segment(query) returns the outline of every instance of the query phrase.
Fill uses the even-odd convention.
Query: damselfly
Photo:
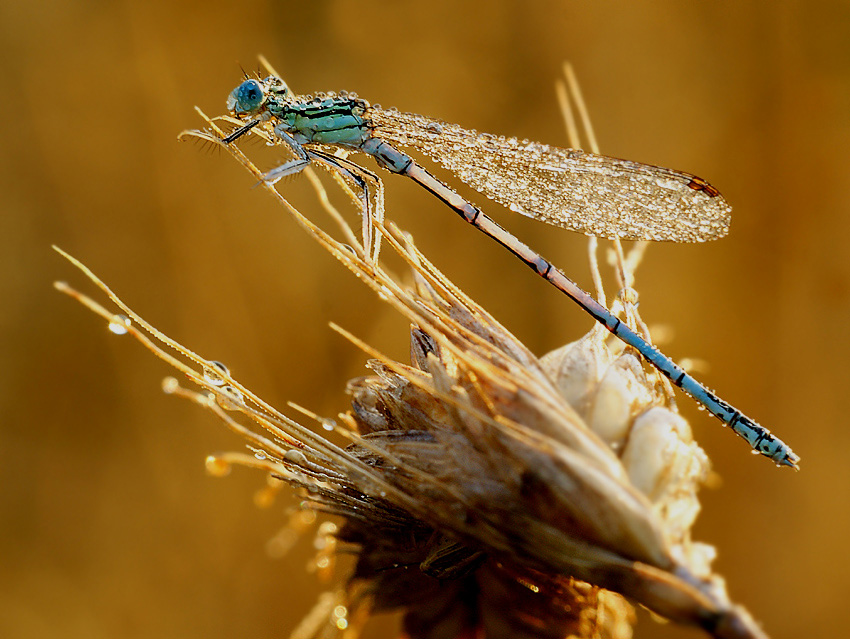
[[[408,176],[444,202],[465,220],[501,244],[575,302],[626,344],[633,347],[653,366],[738,434],[757,452],[779,464],[797,468],[798,456],[781,440],[717,396],[643,338],[551,264],[398,149],[396,145],[414,148],[437,161],[479,192],[514,211],[557,226],[604,238],[697,242],[720,238],[728,231],[731,209],[719,192],[703,179],[683,172],[598,155],[466,130],[459,126],[408,113],[378,108],[350,93],[296,96],[279,77],[271,76],[263,80],[247,79],[228,96],[227,109],[246,122],[222,141],[229,144],[262,123],[267,123],[275,142],[286,145],[296,157],[264,174],[269,183],[300,171],[315,161],[327,164],[359,183],[364,189],[378,178],[351,162],[331,153],[334,149],[371,154],[380,166],[394,173]],[[377,239],[371,239],[368,218],[369,194],[364,195],[364,246],[377,248]]]

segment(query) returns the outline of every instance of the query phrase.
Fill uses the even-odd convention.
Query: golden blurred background
[[[313,551],[309,537],[284,559],[267,558],[264,544],[284,524],[287,499],[263,511],[251,502],[265,478],[246,470],[220,480],[204,475],[205,455],[243,446],[207,414],[160,391],[160,379],[171,371],[130,340],[109,335],[103,322],[51,288],[56,278],[93,291],[81,275],[49,248],[54,243],[84,261],[148,320],[195,351],[227,363],[237,377],[279,408],[289,399],[327,416],[346,409],[345,380],[365,373],[363,355],[326,327],[333,320],[398,359],[407,359],[407,324],[304,235],[233,160],[175,141],[179,131],[201,125],[193,106],[221,115],[226,95],[263,52],[297,91],[352,89],[369,100],[491,132],[567,145],[553,87],[565,59],[575,65],[604,153],[699,173],[721,189],[735,209],[732,234],[713,245],[653,245],[637,275],[644,319],[674,331],[665,353],[706,360],[700,378],[791,444],[802,457],[801,473],[773,468],[681,395],[678,400],[723,482],[706,491],[696,537],[719,547],[718,567],[734,599],[748,607],[773,638],[844,635],[850,578],[848,497],[850,438],[846,415],[850,286],[848,191],[850,135],[850,6],[842,0],[757,2],[430,1],[168,2],[0,1],[0,65],[3,71],[0,240],[3,362],[0,390],[0,637],[286,637],[324,588],[304,567]],[[386,175],[388,215],[416,236],[418,244],[448,275],[540,354],[575,339],[592,325],[587,316],[409,181]],[[534,223],[474,197],[493,216],[589,287],[585,237]],[[636,637],[699,637],[696,631],[661,626],[643,615]],[[282,188],[305,213],[318,210],[306,180],[295,178]],[[389,636],[390,622],[371,626],[371,636]]]

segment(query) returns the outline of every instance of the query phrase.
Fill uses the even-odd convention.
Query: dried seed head
[[[416,601],[434,603],[444,592],[432,579],[454,589],[458,579],[494,579],[493,565],[515,576],[533,575],[562,584],[565,576],[620,592],[674,619],[707,625],[732,612],[719,580],[710,575],[711,547],[691,543],[689,530],[700,508],[696,492],[708,469],[707,457],[692,439],[688,423],[666,406],[667,398],[651,383],[640,363],[630,352],[612,353],[597,331],[539,360],[480,308],[448,287],[418,253],[419,277],[416,289],[398,296],[412,321],[411,348],[413,367],[382,359],[370,363],[376,375],[351,381],[352,422],[367,447],[355,442],[349,450],[382,473],[387,481],[417,502],[405,508],[421,528],[418,545],[410,545],[408,533],[395,545],[387,531],[349,521],[341,532],[361,547],[360,561],[369,566],[362,575],[390,584],[396,567],[403,566],[404,580],[416,580]],[[627,620],[629,610],[620,598],[611,598],[618,612],[612,618]],[[396,592],[398,587],[375,587],[375,593]],[[391,607],[396,600],[392,594],[380,606]]]
[[[333,533],[326,530],[316,570],[331,567],[330,549],[356,550],[356,566],[346,593],[326,596],[297,632],[301,637],[318,634],[317,614],[335,629],[351,632],[368,599],[376,610],[404,608],[406,633],[414,639],[447,639],[476,635],[490,638],[631,637],[631,610],[621,594],[672,620],[702,627],[721,639],[764,636],[743,609],[729,603],[721,579],[710,571],[712,548],[690,542],[690,528],[699,509],[696,492],[708,463],[688,429],[630,352],[613,353],[598,330],[540,360],[432,266],[404,234],[383,227],[379,181],[375,215],[361,244],[335,211],[329,211],[342,226],[346,244],[334,240],[265,185],[310,234],[411,322],[411,365],[394,362],[349,336],[372,356],[373,375],[349,382],[352,410],[333,421],[301,411],[352,442],[344,449],[280,413],[235,380],[225,366],[204,359],[159,333],[118,299],[84,267],[77,263],[132,320],[121,323],[128,332],[206,391],[195,394],[169,382],[168,392],[194,400],[246,439],[253,454],[224,454],[210,462],[211,472],[222,474],[235,462],[259,468],[300,491],[306,508],[340,516],[342,524]],[[414,270],[414,287],[404,288],[380,267],[376,257],[382,239]],[[263,174],[234,144],[225,148],[258,178]],[[114,315],[66,287],[67,291],[114,324]],[[205,131],[188,134],[218,144],[220,138]],[[265,135],[258,126],[250,134]]]
[[[312,417],[352,441],[345,450],[273,409],[221,368],[213,381],[202,373],[213,365],[160,334],[111,294],[113,300],[140,326],[194,364],[184,364],[132,328],[128,331],[206,390],[198,395],[169,383],[169,392],[193,399],[249,440],[252,453],[217,456],[216,469],[239,463],[261,468],[300,490],[309,508],[341,516],[343,522],[333,537],[358,556],[345,606],[354,619],[369,598],[376,610],[403,608],[410,637],[447,638],[486,631],[488,637],[630,637],[630,608],[617,592],[673,620],[704,627],[718,637],[763,637],[744,611],[728,602],[721,579],[709,571],[713,549],[690,542],[690,527],[699,508],[695,490],[706,470],[706,457],[693,442],[687,424],[673,412],[629,352],[614,355],[597,332],[540,360],[489,315],[455,288],[417,251],[408,238],[378,226],[388,244],[412,265],[417,275],[414,288],[403,288],[376,264],[345,250],[333,253],[411,320],[412,366],[395,362],[351,338],[373,356],[372,375],[349,382],[352,410],[334,420]],[[271,433],[271,439],[238,421],[242,416]],[[323,571],[333,564],[326,552],[315,565]]]
[[[594,330],[580,340],[553,351],[541,358],[541,364],[554,380],[561,394],[581,416],[590,429],[596,433],[617,453],[627,472],[632,485],[645,495],[668,526],[678,528],[681,533],[671,535],[674,540],[682,539],[685,531],[692,525],[699,511],[697,491],[707,476],[709,463],[704,451],[694,442],[690,427],[680,415],[665,406],[666,399],[649,380],[638,358],[627,350],[615,356],[607,345],[603,335]]]

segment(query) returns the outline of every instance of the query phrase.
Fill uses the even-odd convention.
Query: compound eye
[[[262,84],[254,79],[243,82],[229,96],[227,102],[227,108],[235,114],[247,114],[256,112],[261,107],[265,97]]]

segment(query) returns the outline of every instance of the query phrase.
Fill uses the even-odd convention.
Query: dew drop
[[[126,316],[121,314],[117,314],[112,317],[109,323],[108,327],[111,332],[116,335],[123,335],[128,333],[129,328],[132,324],[130,319]]]
[[[348,626],[348,622],[347,618],[348,612],[347,606],[339,605],[334,608],[332,615],[334,618],[336,627],[341,630],[345,630]]]
[[[162,389],[164,393],[168,394],[172,394],[176,392],[180,387],[179,382],[175,377],[169,376],[162,379]]]
[[[209,362],[210,366],[205,366],[203,370],[203,376],[206,381],[215,386],[223,386],[226,382],[224,376],[229,376],[229,370],[221,361],[212,360]]]
[[[223,477],[228,475],[231,470],[231,464],[223,459],[212,455],[209,455],[205,461],[205,467],[208,474],[217,477]]]
[[[302,451],[295,449],[291,449],[286,451],[284,455],[284,459],[289,462],[293,463],[297,465],[304,465],[307,461],[306,457]]]
[[[385,286],[381,286],[378,292],[378,295],[381,300],[386,301],[394,297],[394,293],[390,288]]]
[[[244,398],[242,392],[231,386],[221,386],[219,394],[216,394],[216,400],[219,406],[226,410],[237,410],[240,406],[244,404]]]
[[[331,432],[334,431],[337,426],[336,420],[325,418],[321,418],[321,424],[324,430]]]

